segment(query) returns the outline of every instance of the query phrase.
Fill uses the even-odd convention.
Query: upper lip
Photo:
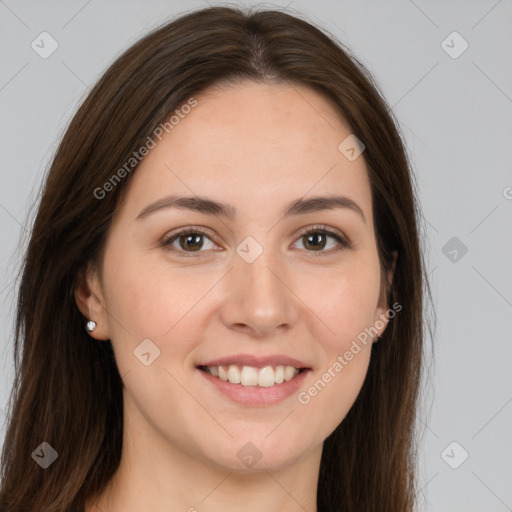
[[[311,368],[305,363],[297,359],[282,355],[257,356],[249,354],[238,354],[236,355],[228,356],[201,363],[197,366],[224,366],[233,365],[259,367],[270,366],[292,366],[299,369],[304,368],[304,369]]]

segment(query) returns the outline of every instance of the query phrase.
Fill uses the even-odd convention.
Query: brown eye
[[[343,249],[352,247],[351,246],[350,242],[336,232],[321,226],[323,227],[313,227],[302,233],[301,237],[299,238],[307,252],[315,252],[319,255],[328,255]],[[334,243],[329,243],[330,238],[336,242]]]
[[[207,234],[198,228],[194,228],[181,231],[161,242],[161,246],[180,255],[186,256],[193,255],[193,253],[200,253],[206,251],[202,249],[214,249],[215,245]],[[210,245],[208,248],[208,242]]]
[[[326,243],[326,236],[324,233],[316,232],[317,233],[307,234],[302,237],[305,239],[304,246],[309,249],[310,247],[314,250],[321,250],[325,247]]]
[[[193,251],[197,251],[202,247],[203,243],[202,238],[203,234],[185,234],[187,235],[182,235],[178,238],[181,248],[185,250],[189,249]]]

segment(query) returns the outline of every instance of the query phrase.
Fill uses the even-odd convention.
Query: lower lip
[[[309,370],[305,370],[300,373],[290,380],[282,383],[267,387],[255,386],[244,386],[240,384],[233,384],[228,381],[224,381],[202,370],[197,369],[216,389],[227,396],[235,402],[251,406],[263,406],[277,404],[296,392],[304,380]]]

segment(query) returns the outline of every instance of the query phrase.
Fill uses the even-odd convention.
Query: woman
[[[424,333],[422,300],[426,282],[418,236],[418,216],[407,156],[393,117],[367,71],[339,43],[305,21],[278,11],[247,12],[223,6],[191,12],[147,35],[116,60],[83,102],[64,136],[47,177],[23,267],[17,311],[16,376],[2,460],[1,508],[14,511],[267,510],[349,511],[364,510],[412,512],[415,502],[415,438],[413,426],[421,372]]]

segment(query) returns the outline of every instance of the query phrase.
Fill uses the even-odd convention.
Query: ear
[[[100,340],[106,340],[110,338],[108,323],[108,316],[105,304],[104,296],[97,270],[93,264],[89,262],[87,265],[80,270],[74,292],[75,301],[79,309],[86,319],[86,321],[92,320],[97,323],[94,330],[88,334],[93,338]],[[83,327],[85,328],[85,321]]]
[[[386,328],[389,321],[389,316],[387,313],[389,309],[389,305],[387,299],[387,293],[392,284],[398,255],[398,251],[393,251],[393,260],[391,266],[392,267],[381,284],[381,292],[375,314],[374,323],[374,328],[377,332],[373,341],[377,342]]]

